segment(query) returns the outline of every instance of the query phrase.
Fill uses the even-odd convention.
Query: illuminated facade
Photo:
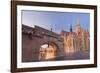
[[[80,51],[80,50],[85,51],[89,50],[90,46],[90,40],[89,31],[87,29],[83,29],[80,25],[80,21],[78,19],[76,27],[75,32],[73,32],[72,27],[71,25],[70,30],[70,32],[62,31],[61,34],[62,37],[64,42],[64,49],[66,53],[70,53]]]

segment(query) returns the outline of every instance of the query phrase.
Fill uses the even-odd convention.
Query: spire
[[[76,32],[79,33],[81,30],[80,21],[80,17],[77,18],[76,28]]]
[[[70,25],[70,32],[74,32],[72,30],[72,25]]]
[[[80,17],[78,17],[77,20],[77,26],[80,26]]]

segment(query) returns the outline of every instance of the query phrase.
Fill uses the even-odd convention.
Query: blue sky
[[[89,30],[90,28],[90,14],[88,13],[83,13],[69,12],[61,12],[47,11],[42,11],[28,10],[23,10],[22,13],[22,24],[29,26],[35,27],[33,26],[36,25],[49,30],[52,28],[52,32],[53,31],[57,33],[59,33],[63,30],[68,31],[70,31],[70,26],[72,26],[73,30],[74,31],[75,31],[75,27],[77,23],[77,20],[80,19],[80,23],[81,27]]]

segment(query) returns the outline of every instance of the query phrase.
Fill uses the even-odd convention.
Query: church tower
[[[76,25],[76,32],[78,35],[81,31],[80,20],[80,18],[78,17]]]

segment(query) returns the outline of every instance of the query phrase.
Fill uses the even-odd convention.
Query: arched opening
[[[58,48],[56,44],[52,42],[50,42],[48,43],[43,44],[40,46],[39,53],[39,58],[40,62],[42,60],[54,60],[57,56],[57,50]]]

